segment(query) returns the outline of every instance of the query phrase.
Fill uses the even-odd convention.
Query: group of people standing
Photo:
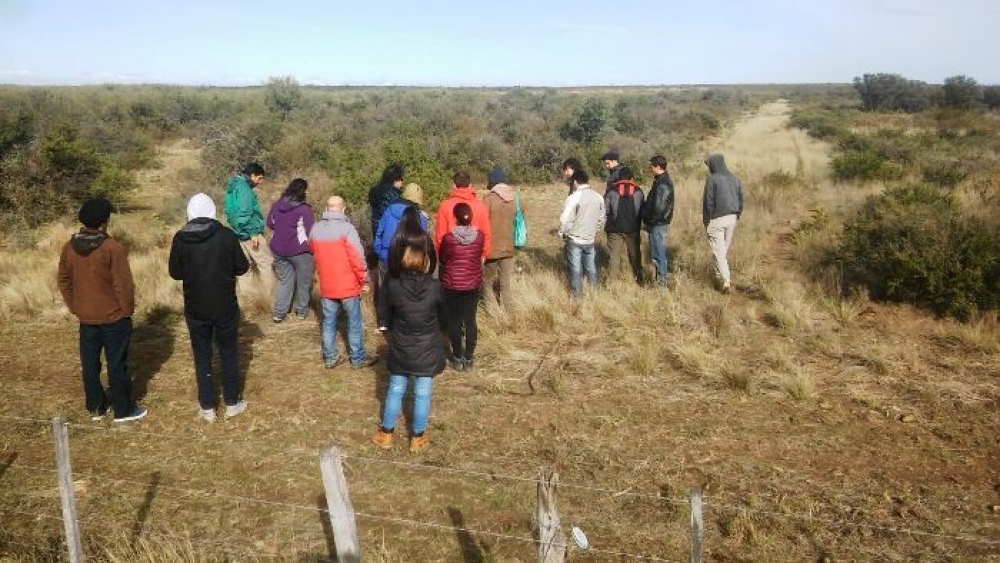
[[[238,280],[249,272],[273,270],[276,280],[271,320],[280,324],[292,313],[301,320],[309,317],[313,282],[318,283],[322,313],[321,346],[324,366],[333,369],[346,362],[336,347],[336,322],[341,309],[347,318],[347,363],[354,368],[372,367],[379,358],[366,352],[361,297],[373,287],[378,330],[387,337],[389,382],[381,423],[371,440],[380,448],[391,448],[396,423],[410,379],[414,379],[414,405],[410,449],[417,452],[428,445],[427,425],[433,379],[449,365],[458,372],[474,368],[478,334],[476,315],[483,295],[505,308],[510,305],[516,222],[523,219],[519,196],[498,165],[488,173],[487,194],[480,200],[467,172],[455,173],[450,194],[438,207],[432,235],[419,184],[404,184],[404,168],[390,164],[369,192],[373,239],[369,254],[347,214],[347,202],[337,194],[329,197],[318,221],[306,200],[308,181],[295,177],[264,216],[255,191],[266,175],[261,165],[250,163],[227,183],[224,205],[227,227],[218,220],[215,202],[203,192],[189,198],[186,224],[173,236],[168,262],[170,277],[182,282],[185,315],[194,357],[200,417],[214,422],[218,406],[212,370],[212,346],[218,347],[226,418],[245,412],[237,346],[241,314],[236,290]],[[57,282],[68,307],[80,320],[80,349],[86,406],[96,421],[113,411],[115,422],[138,420],[148,412],[133,401],[127,359],[135,303],[132,277],[125,248],[106,234],[113,206],[104,198],[85,201],[78,214],[82,227],[62,249]],[[620,164],[618,154],[609,151],[602,159],[609,175],[604,195],[595,193],[578,159],[568,158],[561,167],[570,190],[559,220],[572,296],[582,297],[584,276],[593,287],[597,285],[595,246],[597,231],[606,230],[612,275],[620,275],[627,258],[633,278],[642,283],[639,231],[646,229],[658,285],[668,287],[667,233],[674,213],[674,188],[661,154],[648,161],[654,177],[648,198],[637,184],[632,171]],[[726,168],[722,155],[712,155],[706,162],[710,171],[704,190],[703,220],[715,255],[723,292],[732,287],[726,255],[743,204],[741,183]],[[109,388],[105,390],[100,379],[102,349],[108,364]],[[450,340],[451,357],[446,357],[441,325]]]
[[[648,195],[636,184],[634,171],[619,163],[619,153],[610,150],[601,157],[608,176],[603,195],[597,193],[589,184],[590,178],[577,158],[567,158],[562,165],[563,176],[569,187],[569,193],[560,216],[558,232],[563,240],[570,288],[574,298],[582,298],[584,278],[593,288],[598,285],[596,261],[596,241],[598,232],[605,230],[609,260],[610,278],[629,276],[641,285],[644,281],[640,236],[642,230],[647,230],[649,257],[654,267],[656,286],[668,289],[668,257],[667,237],[674,213],[675,197],[674,184],[667,170],[667,159],[659,154],[649,159],[649,166],[653,179]],[[742,183],[726,167],[722,154],[712,154],[705,162],[709,169],[703,193],[703,221],[715,260],[716,274],[723,292],[731,291],[731,276],[727,257],[737,221],[743,210]]]

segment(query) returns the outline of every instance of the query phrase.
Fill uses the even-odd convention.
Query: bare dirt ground
[[[0,560],[52,560],[62,537],[48,418],[64,413],[69,419],[77,504],[90,555],[99,560],[319,560],[331,553],[316,451],[331,442],[342,448],[366,561],[530,561],[535,470],[555,468],[564,484],[559,499],[563,524],[582,527],[596,551],[571,551],[573,561],[620,560],[625,553],[672,561],[687,560],[687,489],[703,488],[706,502],[706,558],[715,561],[1000,561],[1000,388],[1000,358],[992,336],[903,307],[866,304],[842,323],[815,299],[791,300],[805,286],[782,236],[791,217],[747,217],[733,254],[740,293],[726,298],[708,288],[700,223],[700,180],[678,177],[678,212],[670,235],[679,255],[677,290],[667,296],[615,284],[574,311],[563,294],[559,241],[551,231],[565,194],[562,185],[524,190],[532,241],[514,286],[520,300],[512,316],[481,314],[480,350],[475,373],[446,372],[435,381],[430,448],[424,455],[408,455],[401,434],[390,453],[370,446],[387,375],[383,362],[373,370],[323,370],[316,319],[274,325],[264,314],[248,318],[241,335],[248,413],[208,426],[198,419],[191,356],[183,320],[176,308],[157,308],[138,318],[130,362],[150,416],[133,426],[91,422],[82,407],[74,320],[12,322],[0,328],[0,368],[8,398],[0,406]],[[776,102],[743,120],[705,150],[721,147],[735,171],[755,178],[779,168],[800,176],[807,188],[822,182],[826,147],[785,127],[788,105]],[[193,155],[181,145],[174,164],[166,156],[164,170],[144,176],[141,206],[153,209],[178,196],[171,186]],[[385,352],[378,336],[368,330],[368,347]],[[830,195],[817,193],[802,196],[801,208]],[[129,221],[150,219],[140,208]]]

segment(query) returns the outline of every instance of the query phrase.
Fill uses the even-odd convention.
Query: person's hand
[[[255,235],[251,237],[251,246],[254,251],[258,250],[260,245],[260,237],[259,235]]]
[[[367,283],[365,283],[362,287],[362,292],[365,293],[369,292],[370,290],[370,285]]]

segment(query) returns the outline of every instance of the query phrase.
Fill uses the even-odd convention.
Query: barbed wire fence
[[[42,438],[54,442],[54,465],[46,466],[42,461],[22,461],[19,454],[0,451],[0,495],[17,494],[28,500],[26,511],[2,505],[2,512],[32,525],[31,534],[0,533],[0,550],[52,560],[82,561],[85,553],[83,531],[108,528],[99,516],[77,514],[75,489],[80,482],[102,482],[119,488],[136,487],[147,490],[147,501],[139,512],[148,511],[152,496],[181,513],[201,498],[233,503],[237,508],[251,506],[310,515],[314,519],[310,526],[290,525],[283,531],[291,538],[277,549],[257,544],[246,545],[146,528],[143,516],[132,530],[135,536],[157,541],[181,543],[206,551],[238,557],[275,558],[298,554],[314,554],[325,549],[328,555],[342,561],[360,561],[361,551],[357,533],[357,521],[398,525],[430,533],[445,532],[533,546],[539,552],[539,561],[562,561],[567,551],[610,558],[644,561],[702,561],[705,529],[704,514],[732,514],[804,522],[830,528],[853,529],[936,540],[974,544],[990,550],[1000,550],[1000,541],[972,535],[959,535],[802,514],[754,508],[750,503],[735,504],[704,497],[701,490],[692,489],[686,498],[642,492],[632,485],[620,490],[600,486],[558,482],[558,476],[541,468],[535,477],[419,463],[343,453],[333,445],[322,448],[318,455],[325,500],[312,505],[161,483],[156,471],[150,482],[71,469],[68,428],[93,429],[86,426],[67,423],[61,416],[50,421],[0,415],[3,419],[29,427],[27,439],[38,444]],[[344,473],[344,463],[434,473],[465,480],[500,480],[536,486],[536,504],[531,527],[525,534],[505,533],[465,526],[459,523],[444,524],[405,516],[353,509],[350,499],[350,487]],[[690,517],[688,553],[667,557],[604,548],[601,539],[592,542],[576,528],[568,541],[560,520],[558,491],[597,494],[609,498],[645,499],[687,510]],[[169,440],[189,440],[193,437],[128,429],[123,432]],[[25,480],[5,478],[9,473],[26,472],[48,488],[30,489]],[[51,484],[57,483],[59,505],[54,507]],[[322,522],[320,534],[296,531],[314,529]],[[19,483],[17,487],[3,487],[4,482]],[[51,424],[51,434],[41,430]]]

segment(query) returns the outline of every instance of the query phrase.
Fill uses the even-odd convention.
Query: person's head
[[[397,189],[403,186],[404,170],[403,166],[397,163],[390,163],[383,171],[379,181],[379,185],[393,184]]]
[[[203,193],[198,193],[190,198],[187,208],[187,217],[189,221],[200,218],[205,218],[216,219],[216,207],[211,197]]]
[[[461,171],[454,174],[452,179],[454,187],[459,188],[465,188],[471,186],[471,179],[468,173],[463,171]]]
[[[589,180],[589,175],[583,170],[577,170],[572,173],[571,180],[575,187],[581,186],[587,184]]]
[[[633,180],[634,176],[633,171],[628,167],[622,167],[619,174],[619,180]]]
[[[473,213],[470,205],[461,201],[453,207],[453,214],[458,225],[463,226],[469,226],[472,221],[472,217]]]
[[[565,178],[571,178],[574,172],[583,168],[579,160],[576,158],[571,157],[563,161],[562,166],[562,173]]]
[[[619,154],[614,151],[610,151],[602,155],[601,159],[606,169],[611,170],[619,165]]]
[[[265,169],[258,163],[252,162],[245,165],[241,173],[249,180],[251,187],[256,187],[261,184],[265,176]]]
[[[346,203],[343,197],[337,195],[333,195],[327,199],[327,210],[337,212],[344,212],[346,209]]]
[[[91,229],[98,229],[105,230],[108,224],[112,210],[112,205],[105,197],[98,197],[87,200],[83,203],[78,213],[78,219],[84,227]]]
[[[304,202],[306,197],[306,192],[308,188],[308,184],[306,180],[301,178],[296,178],[291,181],[283,192],[281,196],[293,201],[300,203]]]
[[[407,237],[418,237],[426,234],[421,223],[421,216],[419,211],[415,208],[411,206],[406,208],[401,216],[400,221],[397,227],[396,236],[401,234]]]
[[[409,183],[403,189],[401,195],[402,198],[418,206],[423,206],[423,191],[420,185],[413,183]]]
[[[430,252],[433,247],[433,243],[421,224],[419,211],[413,207],[407,207],[402,214],[399,224],[390,244],[389,252],[388,269],[390,277],[398,278],[403,271],[428,272],[433,268],[432,259]],[[410,248],[420,249],[422,256],[420,260],[421,267],[416,269],[408,269],[403,266],[404,258]],[[411,259],[416,260],[412,252]]]
[[[667,165],[667,161],[665,157],[661,155],[654,155],[649,161],[650,169],[655,175],[659,175],[665,172]]]
[[[495,165],[488,174],[487,179],[487,189],[491,189],[498,184],[507,184],[508,180],[504,171],[499,165]]]

